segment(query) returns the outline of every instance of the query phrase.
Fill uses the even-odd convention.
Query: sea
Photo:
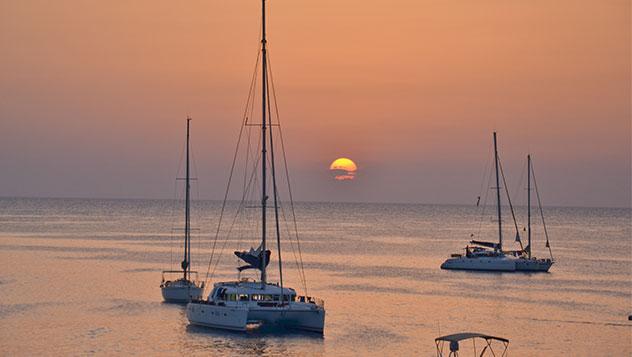
[[[551,252],[547,248],[538,210],[533,210],[533,254],[546,259],[552,253],[555,263],[548,274],[484,273],[440,270],[441,263],[453,253],[461,253],[470,239],[498,240],[494,210],[481,211],[479,206],[357,203],[295,203],[300,255],[291,218],[284,222],[281,237],[285,285],[325,300],[326,324],[323,335],[282,330],[254,329],[240,333],[193,326],[188,323],[183,305],[163,303],[159,286],[163,270],[178,269],[182,258],[182,202],[177,200],[0,198],[0,356],[74,355],[337,356],[436,356],[435,337],[461,332],[477,332],[509,339],[508,356],[632,356],[632,348],[632,258],[632,211],[627,208],[578,208],[544,207]],[[192,208],[192,266],[209,283],[237,278],[238,261],[232,252],[258,245],[256,230],[230,234],[223,228],[216,234],[222,203],[215,201],[194,201]],[[505,246],[518,246],[511,216],[503,218]],[[271,234],[272,259],[269,268],[269,280],[278,281],[278,254]],[[526,244],[526,208],[518,207],[516,213],[521,240]],[[228,228],[237,206],[231,201],[224,210],[223,227]],[[480,354],[484,344],[460,343],[461,355],[472,355],[474,346]],[[494,343],[493,349],[498,357],[504,346]],[[298,271],[302,261],[306,283]],[[221,258],[208,266],[211,255]]]

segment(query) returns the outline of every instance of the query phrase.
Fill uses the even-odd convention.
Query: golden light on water
[[[342,181],[354,180],[357,170],[357,165],[351,159],[342,157],[337,159],[332,162],[329,168],[333,174],[335,180]]]

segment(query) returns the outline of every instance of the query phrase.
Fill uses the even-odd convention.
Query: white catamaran
[[[277,186],[272,129],[280,125],[272,120],[270,98],[275,92],[270,93],[268,60],[266,36],[266,0],[262,0],[261,63],[262,87],[261,96],[262,104],[261,123],[249,124],[247,114],[242,128],[260,127],[260,140],[257,146],[252,174],[244,174],[244,181],[260,183],[261,191],[252,195],[260,194],[256,207],[261,209],[260,221],[254,225],[256,234],[260,235],[260,243],[257,249],[252,248],[247,251],[236,251],[234,255],[248,264],[238,267],[238,280],[225,282],[216,282],[207,299],[191,301],[187,306],[187,316],[191,324],[217,328],[244,331],[248,326],[279,325],[286,328],[306,330],[323,333],[325,316],[324,302],[316,298],[298,295],[294,289],[284,286],[281,253],[279,219],[280,204]],[[267,249],[267,235],[268,175],[271,175],[274,218],[273,230],[276,234],[276,243],[278,251],[279,275],[279,283],[270,283],[267,278],[267,267],[270,261],[271,251]],[[241,278],[241,272],[248,269],[260,271],[259,282],[253,279]],[[252,95],[256,76],[256,69],[251,88]],[[260,176],[256,175],[257,165],[261,166]],[[249,184],[244,183],[244,197]],[[220,232],[221,216],[217,231]],[[234,173],[231,168],[230,178]],[[228,194],[227,188],[224,205]],[[213,256],[211,254],[210,269]],[[280,136],[280,127],[277,132]],[[302,278],[304,284],[304,272]]]
[[[185,190],[185,211],[184,244],[184,256],[181,265],[182,270],[168,270],[162,272],[162,280],[160,286],[164,302],[182,303],[186,303],[193,299],[198,299],[202,297],[204,284],[197,281],[197,272],[191,270],[191,253],[190,201],[190,164],[189,155],[190,123],[191,119],[187,117],[186,142],[186,165]],[[172,276],[176,274],[183,276],[179,279],[169,280],[168,276]]]

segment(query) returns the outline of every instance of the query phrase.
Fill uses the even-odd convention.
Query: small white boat
[[[204,283],[197,280],[197,272],[191,270],[190,240],[191,236],[190,217],[190,170],[189,153],[190,123],[191,119],[187,117],[186,142],[186,166],[185,189],[185,217],[184,240],[184,256],[181,264],[182,270],[175,271],[171,270],[163,271],[160,287],[164,301],[174,303],[186,303],[194,299],[200,299],[203,295]],[[175,274],[183,276],[181,278],[171,279]]]
[[[496,131],[493,134],[495,169],[497,208],[498,230],[499,243],[472,240],[470,243],[473,247],[467,246],[465,249],[465,254],[454,254],[441,265],[441,269],[460,270],[483,271],[496,271],[511,272],[516,271],[516,259],[508,255],[503,252],[503,244],[501,202],[499,164]]]
[[[464,270],[489,271],[511,272],[516,270],[516,259],[506,256],[502,251],[488,249],[476,246],[472,247],[467,246],[465,255],[458,254],[454,254],[441,265],[441,269]]]
[[[164,275],[171,273],[178,274],[182,274],[182,271],[163,271],[163,281],[160,286],[163,298],[165,302],[183,303],[187,303],[192,300],[201,298],[203,294],[203,283],[198,283],[197,272],[190,271],[187,279],[183,278],[172,280],[165,280]],[[190,277],[196,277],[193,279]]]
[[[275,169],[275,150],[273,130],[280,136],[279,122],[273,122],[270,99],[276,97],[268,92],[271,88],[268,78],[270,71],[267,64],[266,17],[266,0],[262,0],[261,63],[262,107],[260,123],[249,123],[246,116],[241,128],[248,127],[248,135],[252,134],[257,136],[243,141],[241,132],[233,162],[222,210],[224,209],[241,143],[245,141],[245,146],[256,142],[257,147],[245,147],[246,159],[242,200],[239,205],[240,209],[254,208],[260,210],[260,215],[244,215],[249,221],[246,225],[248,234],[253,234],[260,243],[257,249],[233,252],[237,257],[247,264],[238,267],[238,281],[217,282],[205,300],[192,300],[187,306],[187,318],[191,324],[216,328],[242,331],[252,326],[277,326],[323,333],[325,324],[325,309],[323,300],[305,296],[298,296],[295,290],[284,285],[283,263],[281,257],[281,230],[280,225],[281,205],[277,184],[277,177]],[[271,251],[267,249],[267,240],[271,234],[275,234],[278,259],[278,273],[279,283],[268,283],[267,269],[271,256]],[[260,272],[259,281],[241,279],[241,272],[250,269]],[[247,107],[252,107],[256,96],[252,85]],[[299,266],[299,277],[306,288],[302,259]],[[288,184],[291,212],[296,227],[291,191]],[[215,241],[219,238],[223,213],[220,214]],[[274,212],[274,221],[268,222],[268,211]],[[227,242],[229,233],[238,229],[233,227],[234,219],[226,236]],[[215,254],[215,242],[209,263],[209,269]],[[216,267],[223,248],[218,248],[220,252],[215,263]],[[290,182],[285,165],[286,182]],[[272,207],[268,208],[268,199],[272,200]],[[258,127],[259,131],[249,131],[253,127]],[[212,279],[213,273],[207,275],[207,280]],[[256,158],[252,158],[251,152],[256,152]],[[298,233],[296,232],[296,244],[298,245]],[[300,257],[300,245],[297,251]]]

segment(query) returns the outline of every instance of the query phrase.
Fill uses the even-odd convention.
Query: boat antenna
[[[267,126],[266,122],[267,104],[266,98],[267,84],[267,65],[266,42],[266,28],[265,5],[265,0],[262,0],[262,37],[261,41],[262,59],[262,114],[261,133],[262,137],[261,141],[262,145],[262,158],[261,162],[262,166],[262,190],[261,194],[262,224],[262,258],[260,262],[261,266],[261,286],[264,290],[267,281],[266,270],[266,203],[267,199],[266,182],[266,134]]]
[[[498,247],[501,252],[502,250],[502,225],[501,202],[500,186],[499,173],[499,163],[497,145],[497,134],[494,130],[493,134],[494,150],[495,166],[496,182],[497,204],[498,225],[499,243]]]
[[[532,234],[531,227],[531,157],[529,153],[527,156],[527,202],[528,224],[528,241],[527,245],[528,251],[528,258],[531,259],[532,255],[531,250],[532,252],[531,245],[531,232]]]

